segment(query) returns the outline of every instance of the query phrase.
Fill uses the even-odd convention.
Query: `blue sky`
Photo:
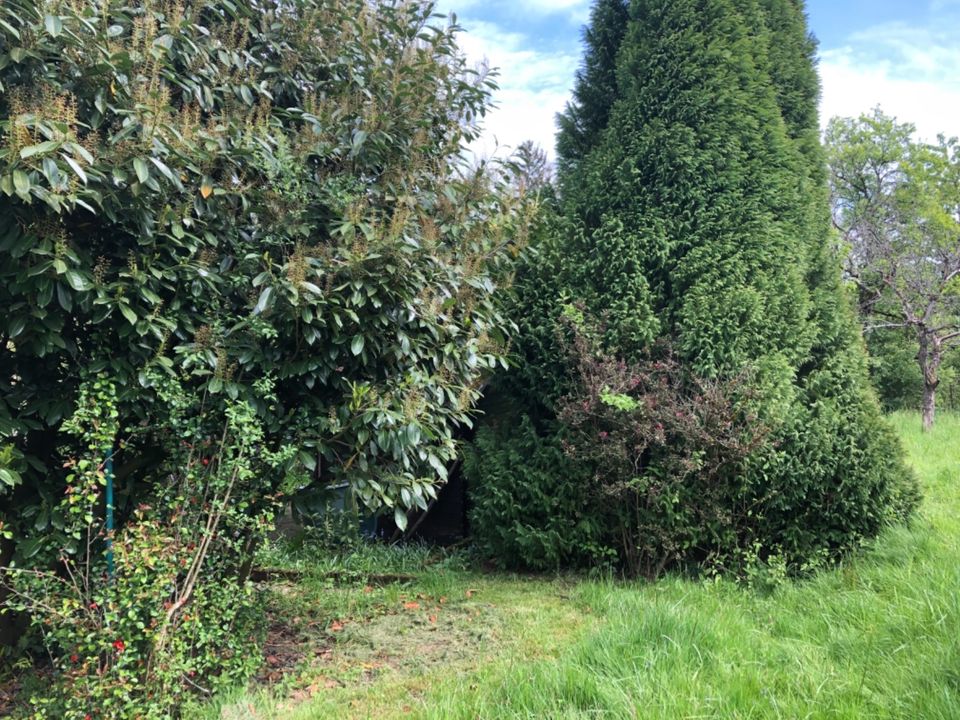
[[[932,140],[939,132],[960,136],[960,44],[956,30],[960,25],[960,0],[807,0],[811,28],[820,40],[820,67],[824,90],[820,109],[824,122],[833,115],[857,115],[878,105],[901,120],[915,123],[921,136]],[[581,27],[587,21],[592,0],[440,0],[441,11],[454,11],[465,30],[459,41],[470,59],[501,67],[500,90],[494,98],[500,107],[487,117],[485,138],[478,149],[481,153],[492,153],[496,147],[513,147],[526,139],[533,139],[552,152],[555,113],[565,105],[579,60]]]

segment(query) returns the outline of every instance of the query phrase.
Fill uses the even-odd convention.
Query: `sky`
[[[960,24],[960,0],[807,0],[810,28],[820,41],[819,67],[822,80],[821,123],[836,115],[857,116],[879,105],[886,113],[916,125],[919,137],[933,142],[939,133],[960,137],[960,41],[955,31]],[[493,98],[498,107],[486,117],[484,138],[475,149],[480,154],[503,153],[530,138],[553,155],[554,117],[566,104],[581,57],[581,32],[593,0],[440,0],[439,11],[454,13],[464,30],[459,43],[472,62],[486,62],[500,69],[499,89]]]

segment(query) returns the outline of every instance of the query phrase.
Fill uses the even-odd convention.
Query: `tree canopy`
[[[249,671],[257,620],[246,577],[257,543],[266,536],[279,500],[313,487],[345,485],[356,504],[391,513],[402,527],[408,508],[426,508],[455,454],[455,432],[469,424],[483,378],[501,363],[512,324],[493,302],[524,239],[528,208],[506,168],[493,162],[470,167],[461,157],[488,105],[493,80],[469,67],[457,46],[458,27],[437,16],[431,2],[345,0],[53,1],[13,0],[0,5],[0,305],[0,533],[7,606],[28,613],[59,669],[52,695],[37,699],[49,717],[169,717],[197,671],[210,683],[230,683]],[[115,498],[105,491],[108,475],[115,480]]]

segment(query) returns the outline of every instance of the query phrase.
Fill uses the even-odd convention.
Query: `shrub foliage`
[[[528,414],[501,416],[497,425],[483,424],[471,445],[465,450],[464,471],[471,482],[471,504],[469,513],[475,548],[503,568],[525,567],[543,571],[552,571],[571,566],[606,566],[616,561],[616,553],[610,541],[609,517],[595,512],[591,499],[592,489],[591,477],[583,465],[570,461],[557,434],[539,432]]]
[[[434,16],[432,3],[366,0],[73,2],[12,0],[0,6],[0,302],[6,310],[0,321],[0,529],[13,545],[18,568],[70,568],[76,557],[93,558],[98,589],[64,590],[79,603],[102,591],[105,618],[137,580],[129,574],[162,538],[181,538],[160,555],[152,583],[169,570],[176,591],[155,583],[136,596],[143,665],[133,670],[140,684],[152,679],[151,656],[169,626],[183,634],[189,609],[175,602],[186,574],[199,561],[206,590],[187,593],[196,604],[246,564],[279,493],[309,484],[348,481],[357,498],[372,509],[391,508],[402,524],[406,507],[426,507],[455,451],[453,432],[468,420],[482,376],[499,362],[509,323],[492,301],[525,234],[526,205],[494,163],[471,169],[461,162],[461,145],[475,137],[494,82],[469,68],[456,45],[457,28]],[[93,382],[114,387],[115,429],[91,444],[65,432],[64,419],[84,410]],[[102,486],[107,454],[113,458],[117,490],[117,584],[105,590]],[[84,540],[63,498],[74,463],[85,463]],[[217,658],[227,635],[189,641],[184,653]],[[238,540],[227,548],[206,521],[227,516]],[[112,657],[107,638],[92,631],[84,658]],[[70,657],[73,640],[47,634],[53,652]],[[234,472],[243,472],[244,490],[222,486]],[[180,684],[204,686],[181,664]],[[183,417],[198,424],[191,435],[182,434]],[[176,611],[151,624],[167,601]],[[170,382],[187,408],[171,402]],[[230,423],[248,414],[243,431]]]
[[[575,370],[574,390],[559,402],[558,419],[564,430],[564,446],[569,463],[591,469],[592,506],[607,509],[606,529],[630,574],[655,577],[678,559],[693,558],[708,563],[717,559],[725,560],[731,547],[747,547],[756,539],[752,521],[754,510],[763,503],[765,489],[750,487],[745,461],[761,446],[769,430],[750,408],[753,393],[748,374],[720,380],[695,377],[664,347],[654,348],[651,358],[629,363],[601,353],[582,330],[576,329],[571,362]]]

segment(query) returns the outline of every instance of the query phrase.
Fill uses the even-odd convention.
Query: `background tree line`
[[[957,358],[953,349],[960,344],[960,143],[942,136],[933,144],[915,140],[915,128],[884,115],[879,109],[855,119],[833,119],[827,131],[835,225],[841,236],[845,275],[854,286],[874,362],[871,369],[888,407],[921,407],[924,427],[928,430],[934,423],[938,392],[948,408],[957,408]]]

